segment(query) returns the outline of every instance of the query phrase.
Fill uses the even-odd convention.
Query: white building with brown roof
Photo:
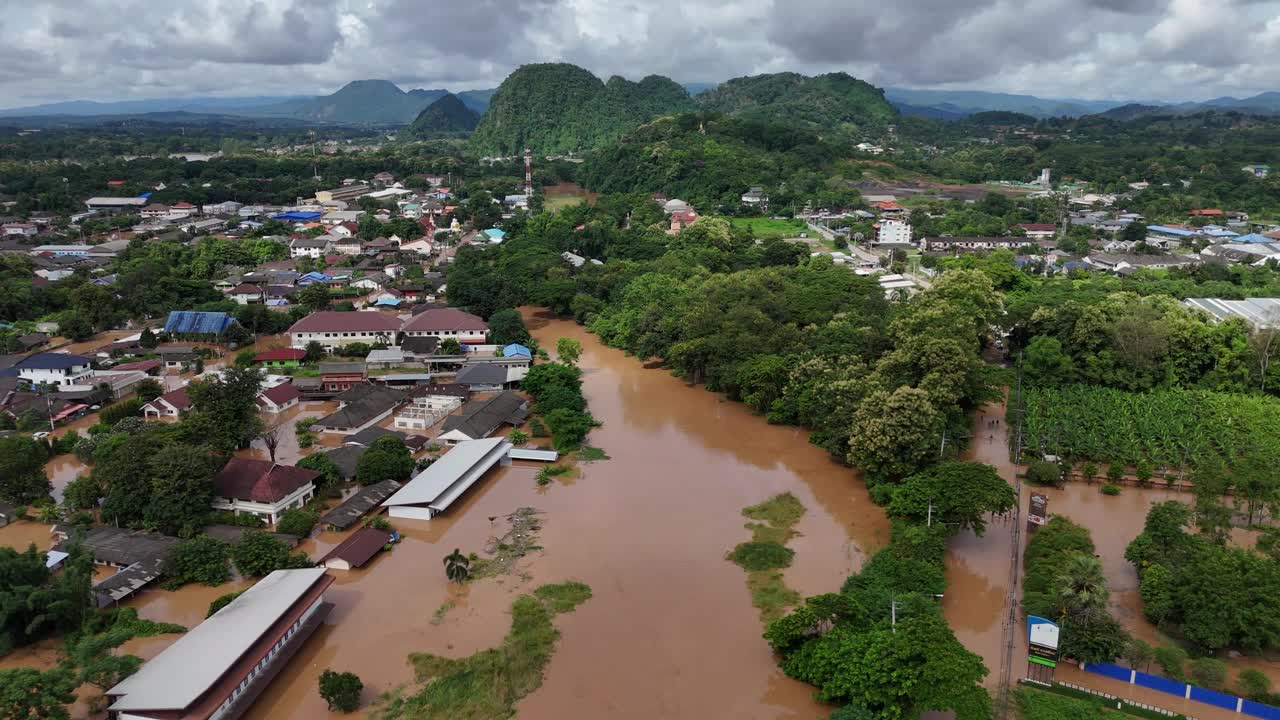
[[[402,328],[406,337],[437,337],[441,339],[455,339],[460,343],[483,344],[487,338],[488,326],[481,317],[453,308],[440,308],[426,311],[414,316]]]
[[[233,457],[212,480],[216,495],[211,506],[217,510],[254,515],[274,525],[282,513],[289,509],[302,507],[314,497],[314,481],[319,477],[319,473],[302,468],[253,459]]]
[[[313,313],[301,319],[289,328],[291,347],[303,349],[312,341],[318,342],[329,350],[358,342],[370,344],[382,343],[393,344],[400,329],[400,320],[394,316],[374,311],[323,311]]]

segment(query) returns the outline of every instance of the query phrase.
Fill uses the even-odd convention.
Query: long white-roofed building
[[[333,608],[323,595],[335,579],[322,568],[274,571],[202,623],[193,628],[131,676],[107,691],[113,720],[234,720],[243,714]]]
[[[507,465],[511,462],[509,452],[513,446],[502,437],[459,442],[440,458],[414,477],[401,489],[382,503],[392,518],[429,519],[444,511],[491,468],[497,464]]]

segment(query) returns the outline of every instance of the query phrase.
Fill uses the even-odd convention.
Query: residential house
[[[745,206],[751,208],[757,208],[766,213],[768,209],[768,197],[762,186],[752,186],[748,191],[741,196],[741,203]]]
[[[951,237],[925,237],[920,240],[920,249],[925,252],[934,251],[954,252],[961,251],[986,251],[998,249],[1015,249],[1024,245],[1028,244],[1028,239],[1020,237]]]
[[[257,398],[257,404],[263,412],[277,414],[298,405],[301,398],[301,392],[289,382],[285,382],[260,392]]]
[[[436,337],[442,340],[454,339],[463,344],[483,344],[487,338],[488,326],[480,317],[452,308],[431,309],[416,315],[404,324],[403,331],[406,337]]]
[[[323,526],[336,530],[345,530],[355,524],[368,512],[379,505],[401,487],[401,483],[393,480],[386,480],[362,488],[338,506],[321,517],[320,522]],[[334,454],[343,450],[363,450],[363,448],[349,448],[345,446],[328,452],[331,460]],[[355,463],[351,463],[349,475],[343,477],[349,479],[354,476]],[[340,474],[345,470],[339,466]]]
[[[291,241],[290,246],[291,257],[295,258],[306,257],[317,259],[325,256],[331,250],[331,238],[327,236],[319,236],[321,237],[295,239]]]
[[[490,228],[483,231],[482,236],[489,244],[500,244],[505,238],[506,232],[498,228]]]
[[[234,720],[244,714],[323,622],[334,606],[324,595],[334,579],[322,568],[275,570],[232,601],[227,606],[181,636],[132,675],[110,688],[106,693],[109,716],[121,720],[144,720],[166,718]]]
[[[196,214],[198,209],[193,204],[185,202],[179,202],[169,207],[168,216],[171,219],[181,219]]]
[[[354,386],[338,395],[339,409],[333,413],[316,421],[313,426],[323,432],[347,435],[355,434],[378,423],[388,417],[407,400],[408,394],[403,391],[379,385],[364,384]]]
[[[25,358],[17,362],[13,367],[17,369],[20,378],[35,387],[47,385],[56,387],[60,392],[78,386],[92,385],[93,374],[90,357],[64,353],[42,352]]]
[[[465,386],[472,392],[497,392],[502,390],[506,387],[507,379],[507,370],[502,367],[488,363],[466,363],[456,376],[455,382]]]
[[[152,220],[166,218],[169,216],[169,206],[158,203],[152,203],[142,208],[139,214],[144,219],[150,219]]]
[[[910,223],[904,220],[886,219],[878,224],[875,241],[876,245],[908,246],[912,245],[912,227]]]
[[[191,409],[192,403],[184,386],[166,393],[143,405],[142,410],[144,418],[178,418]]]
[[[237,214],[243,206],[243,204],[231,200],[213,204],[203,204],[201,210],[204,215],[228,216]]]
[[[39,230],[38,226],[32,223],[6,223],[0,226],[4,236],[9,237],[15,236],[18,237],[33,237],[38,234]]]
[[[513,391],[506,391],[486,400],[473,400],[464,405],[461,415],[452,415],[446,418],[438,440],[450,445],[471,440],[486,438],[505,424],[515,427],[521,425],[528,418],[528,402]]]
[[[1268,176],[1270,169],[1268,165],[1248,165],[1241,169],[1256,178],[1264,178]]]
[[[400,348],[396,347],[381,349],[374,349],[370,351],[365,361],[368,367],[373,368],[385,369],[397,367],[405,364],[406,360]]]
[[[326,213],[318,220],[324,225],[335,229],[339,226],[349,223],[356,225],[361,217],[366,213],[362,210],[334,210]]]
[[[362,249],[362,242],[358,237],[352,236],[331,236],[335,238],[332,244],[333,250],[342,255],[357,255],[361,253]]]
[[[416,361],[428,358],[435,354],[439,346],[440,338],[431,336],[418,336],[416,337],[405,337],[400,346],[402,356],[407,360]]]
[[[884,218],[896,218],[901,217],[906,214],[906,209],[893,200],[888,200],[873,203],[872,208]]]
[[[1116,255],[1093,253],[1083,260],[1093,268],[1119,274],[1127,274],[1142,269],[1153,269],[1160,270],[1199,264],[1200,260],[1194,256],[1170,255]]]
[[[450,392],[430,391],[425,394],[414,392],[410,402],[398,411],[394,418],[394,425],[397,429],[425,431],[439,422],[455,410],[462,406],[469,392],[464,386],[456,386],[461,388],[460,392]]]
[[[212,506],[215,510],[254,515],[274,525],[285,510],[303,507],[314,495],[314,481],[321,476],[315,471],[256,459],[233,457],[212,479],[215,495]]]
[[[319,367],[320,377],[325,390],[332,393],[345,392],[353,387],[364,383],[367,377],[367,365],[363,362],[320,362]]]
[[[157,348],[157,352],[160,356],[165,368],[169,370],[179,370],[194,363],[198,356],[195,346],[183,345],[165,345]]]
[[[299,367],[306,357],[305,350],[297,348],[286,348],[282,347],[268,350],[257,354],[253,362],[266,368],[290,368]]]
[[[531,360],[533,356],[532,351],[527,347],[523,345],[515,343],[511,343],[502,348],[502,357],[507,358],[517,358],[522,357]]]
[[[435,249],[432,241],[425,236],[408,242],[403,242],[400,247],[402,251],[413,252],[423,256],[431,255]]]
[[[400,329],[400,319],[374,311],[341,312],[337,311],[321,311],[309,315],[296,322],[288,330],[293,348],[305,349],[308,342],[317,341],[329,351],[356,342],[371,344],[394,344],[397,333]]]
[[[385,187],[392,185],[395,181],[394,175],[389,172],[384,171],[376,174],[372,179],[375,184]]]
[[[1164,239],[1169,240],[1185,240],[1193,238],[1198,232],[1193,229],[1181,226],[1163,225],[1148,225],[1146,229],[1147,231],[1147,242],[1151,244],[1155,244],[1153,241]]]
[[[260,304],[265,302],[265,292],[262,287],[244,282],[229,289],[226,294],[228,298],[241,305],[254,304]]]

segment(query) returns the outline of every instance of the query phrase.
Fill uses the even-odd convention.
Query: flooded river
[[[552,347],[559,336],[573,337],[583,342],[584,389],[594,414],[605,423],[590,438],[613,459],[584,466],[579,478],[540,489],[534,482],[535,467],[515,465],[490,473],[440,520],[395,522],[407,540],[363,570],[340,572],[331,594],[336,611],[249,712],[256,719],[327,717],[315,687],[318,674],[326,668],[358,672],[366,684],[365,700],[412,678],[405,657],[414,650],[461,656],[499,643],[507,630],[513,596],[544,583],[577,578],[593,587],[594,598],[556,621],[563,633],[542,687],[519,705],[520,718],[817,718],[830,712],[811,700],[812,688],[782,676],[764,641],[741,569],[723,559],[728,549],[748,538],[741,509],[783,491],[792,491],[808,509],[791,544],[797,555],[786,581],[805,595],[831,591],[875,549],[887,541],[888,524],[852,471],[834,463],[797,428],[771,426],[742,407],[605,347],[572,322],[538,318],[529,323],[541,345]],[[454,549],[479,551],[487,538],[502,531],[499,518],[524,505],[545,512],[540,551],[530,556],[515,575],[476,582],[461,588],[447,584],[440,560]],[[319,539],[324,547],[338,540],[328,532]],[[437,617],[437,609],[448,602],[454,607]]]

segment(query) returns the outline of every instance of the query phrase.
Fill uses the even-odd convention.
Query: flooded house
[[[213,478],[215,497],[212,504],[214,509],[256,516],[274,525],[285,510],[302,507],[315,496],[314,481],[321,475],[311,470],[254,459],[232,458]]]
[[[338,395],[335,399],[340,403],[338,410],[316,421],[312,426],[323,432],[351,435],[373,426],[390,415],[406,401],[408,394],[401,390],[368,383],[354,386]]]
[[[178,418],[191,409],[192,403],[184,386],[166,393],[141,406],[143,417],[148,419],[165,417],[172,418]]]
[[[528,401],[513,391],[505,391],[489,399],[469,401],[464,407],[461,415],[452,415],[445,419],[439,440],[454,446],[462,442],[486,438],[505,424],[515,427],[521,425],[528,417]]]
[[[394,540],[393,532],[366,527],[354,532],[320,559],[320,564],[329,569],[348,571],[365,565]]]
[[[345,530],[355,524],[367,513],[381,505],[380,504],[403,486],[400,482],[393,480],[387,480],[361,488],[338,506],[319,519],[322,525],[338,530]],[[354,463],[350,474],[354,475]],[[339,450],[330,452],[330,456]]]
[[[415,476],[397,492],[382,503],[391,518],[429,519],[443,512],[494,466],[511,464],[509,453],[512,445],[501,438],[461,441],[439,459]]]

